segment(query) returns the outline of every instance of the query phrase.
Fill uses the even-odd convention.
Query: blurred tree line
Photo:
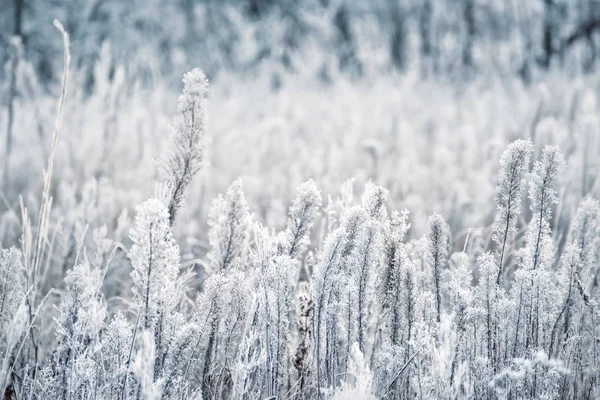
[[[466,78],[483,71],[519,75],[527,81],[538,71],[554,68],[567,68],[575,72],[591,72],[596,64],[600,27],[600,0],[231,0],[1,0],[0,17],[0,62],[4,67],[0,76],[4,81],[10,74],[12,57],[21,54],[32,64],[39,79],[44,82],[54,82],[60,70],[60,43],[52,38],[52,19],[59,18],[71,34],[75,64],[87,77],[89,87],[93,86],[93,70],[105,48],[115,64],[124,65],[128,73],[142,79],[152,79],[158,75],[177,76],[191,65],[200,65],[212,77],[219,71],[252,72],[269,60],[288,71],[304,68],[307,54],[321,61],[323,77],[334,67],[360,77],[367,67],[404,71],[414,68],[424,75],[440,75]]]

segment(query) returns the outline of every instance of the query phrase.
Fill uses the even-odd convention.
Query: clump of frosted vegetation
[[[183,203],[202,183],[194,180],[206,160],[208,135],[207,116],[208,81],[197,68],[186,74],[168,144],[159,166],[159,188],[154,196],[139,199],[133,220],[126,210],[109,219],[120,205],[103,201],[109,182],[91,182],[80,196],[64,186],[59,193],[70,200],[81,197],[83,203],[68,216],[69,238],[63,242],[52,209],[52,168],[48,169],[36,230],[22,201],[20,248],[10,247],[0,252],[0,391],[4,399],[361,399],[600,398],[599,299],[600,205],[583,182],[576,202],[570,192],[565,156],[558,146],[528,139],[516,139],[493,163],[497,171],[494,200],[485,205],[486,225],[462,231],[460,215],[433,211],[421,231],[411,228],[415,217],[394,201],[398,188],[386,189],[377,179],[355,188],[352,179],[343,184],[338,193],[322,194],[319,175],[300,184],[272,226],[261,202],[251,202],[246,190],[257,182],[239,177],[212,201],[205,226],[196,199]],[[183,236],[177,226],[206,228],[205,241]],[[127,239],[110,236],[120,232],[130,232]],[[270,194],[269,181],[261,183],[261,189]],[[433,154],[449,163],[449,154]],[[58,141],[60,111],[54,141]],[[53,166],[54,146],[48,166]]]

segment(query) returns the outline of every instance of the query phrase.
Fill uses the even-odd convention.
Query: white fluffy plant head
[[[362,206],[372,219],[383,222],[387,219],[387,211],[386,204],[388,196],[388,190],[381,186],[368,182],[366,185],[362,200]]]
[[[556,190],[554,186],[557,180],[559,173],[565,169],[566,165],[561,151],[558,146],[545,146],[542,153],[541,159],[536,162],[530,177],[529,198],[531,203],[530,207],[532,215],[527,234],[527,240],[528,244],[526,253],[524,255],[526,264],[535,270],[540,265],[544,267],[549,263],[552,241],[550,236],[551,232],[550,223],[552,216],[552,207],[559,201]]]
[[[365,361],[363,353],[361,352],[357,343],[354,343],[351,348],[350,357],[348,367],[348,372],[345,379],[337,390],[329,397],[333,400],[348,400],[352,399],[361,400],[367,400],[376,399],[372,372],[371,372],[367,362]]]
[[[342,255],[344,244],[347,239],[347,234],[344,228],[338,228],[331,233],[327,237],[320,255],[320,259],[314,269],[313,278],[313,285],[315,304],[315,317],[321,305],[325,306],[332,287],[339,275],[339,270],[341,266]]]
[[[145,327],[149,327],[152,319],[156,316],[160,308],[167,311],[171,310],[179,303],[181,289],[178,284],[179,260],[180,262],[179,249],[173,237],[169,223],[169,216],[167,208],[159,199],[151,198],[137,207],[135,225],[130,234],[133,244],[130,254],[133,270],[131,274],[133,285],[133,300],[143,317],[141,321]]]
[[[503,152],[501,159],[495,198],[497,205],[497,209],[493,229],[492,239],[498,244],[499,266],[498,276],[496,278],[497,283],[500,283],[500,279],[502,274],[505,254],[510,238],[516,234],[516,223],[521,210],[522,196],[523,188],[525,179],[529,166],[531,155],[534,149],[533,144],[528,140],[517,140],[509,145],[507,149]]]
[[[543,150],[542,155],[540,160],[536,161],[531,175],[530,184],[529,195],[531,202],[531,212],[539,212],[549,219],[552,205],[558,202],[556,191],[553,186],[557,179],[559,173],[565,169],[566,165],[562,152],[558,146],[546,146]]]
[[[476,290],[478,295],[483,299],[484,302],[488,292],[496,292],[498,289],[494,282],[498,269],[498,265],[493,256],[490,252],[487,252],[478,257],[477,263],[479,270],[479,284]]]
[[[290,209],[286,230],[280,236],[280,245],[279,253],[287,255],[292,258],[297,258],[305,249],[309,241],[310,228],[311,229],[322,205],[322,197],[314,181],[311,179],[299,186],[297,190],[297,195]]]
[[[429,217],[428,223],[427,242],[428,250],[427,261],[432,268],[435,262],[445,265],[449,253],[450,239],[450,231],[448,226],[443,217],[439,214],[435,213]]]
[[[207,256],[209,262],[206,267],[206,272],[210,275],[238,266],[245,255],[249,234],[251,218],[248,209],[248,205],[243,190],[242,180],[238,178],[227,190],[225,196],[220,195],[213,201],[209,215],[209,240],[212,248]]]
[[[206,136],[207,115],[206,111],[208,104],[207,96],[209,87],[208,80],[200,69],[196,68],[185,74],[183,78],[184,88],[178,100],[178,113],[174,118],[170,127],[171,133],[167,152],[163,157],[159,167],[161,178],[170,194],[170,198],[167,203],[170,226],[174,221],[175,217],[182,205],[185,195],[185,191],[196,174],[201,168],[206,156],[208,138]]]
[[[515,230],[516,218],[520,212],[521,206],[521,197],[524,179],[528,171],[531,155],[534,149],[533,144],[528,140],[517,140],[509,145],[502,155],[500,161],[500,167],[496,189],[497,214],[494,229],[494,240],[498,241],[501,240],[504,233],[504,228],[508,230],[507,234],[514,234]],[[508,227],[505,225],[508,221]]]

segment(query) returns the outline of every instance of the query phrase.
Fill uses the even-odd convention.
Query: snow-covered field
[[[460,83],[435,78],[423,79],[413,72],[353,80],[341,74],[326,82],[298,74],[280,74],[276,85],[268,72],[253,78],[224,74],[209,84],[199,68],[187,73],[179,86],[159,80],[150,87],[137,85],[100,62],[95,72],[95,90],[85,94],[78,69],[70,68],[64,104],[36,84],[34,74],[24,67],[19,83],[25,88],[11,113],[0,113],[0,127],[11,123],[12,150],[3,157],[0,228],[0,390],[6,399],[295,399],[600,398],[600,234],[599,173],[600,129],[599,80],[592,75],[575,80],[557,70],[528,86],[519,79],[483,77]]]

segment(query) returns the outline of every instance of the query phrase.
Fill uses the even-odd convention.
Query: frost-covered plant
[[[188,370],[188,364],[193,355],[195,340],[198,334],[199,328],[195,323],[187,323],[182,319],[177,319],[168,326],[171,331],[168,335],[162,350],[160,366],[159,380],[163,394],[163,398],[177,399],[189,395],[190,389]]]
[[[453,320],[453,326],[457,333],[456,345],[453,353],[453,357],[450,374],[450,383],[453,387],[454,392],[459,393],[464,393],[465,389],[463,379],[461,375],[464,365],[468,363],[469,359],[468,325],[471,321],[471,317],[474,298],[472,283],[472,275],[469,268],[470,264],[469,256],[464,252],[459,252],[453,254],[450,260],[450,277],[444,286],[447,294]]]
[[[131,364],[131,351],[127,363],[127,371],[131,370],[136,380],[135,393],[143,392],[147,396],[162,396],[162,398],[177,398],[188,393],[189,387],[186,381],[192,359],[195,353],[199,327],[195,321],[186,321],[184,303],[187,286],[190,277],[189,273],[179,274],[179,249],[172,235],[167,207],[158,199],[151,198],[139,206],[134,229],[130,232],[133,243],[130,253],[133,270],[131,274],[133,285],[133,304],[137,317],[131,342],[131,349],[135,346],[137,351]],[[136,345],[136,335],[138,330],[144,341]],[[153,372],[149,375],[141,369],[151,367]],[[129,389],[125,382],[121,389],[125,391]],[[147,352],[154,354],[153,359],[147,356]],[[129,377],[126,371],[125,380]]]
[[[388,195],[388,191],[383,187],[371,183],[367,183],[363,196],[362,203],[363,207],[370,217],[380,222],[384,222],[387,217],[387,213],[386,204]]]
[[[314,352],[316,387],[319,392],[323,386],[324,336],[324,329],[327,322],[328,312],[328,305],[336,285],[336,280],[340,278],[341,262],[347,235],[345,229],[340,227],[327,236],[318,264],[315,267],[313,282],[313,296],[315,303],[314,322]]]
[[[241,263],[241,259],[244,255],[248,239],[250,226],[250,219],[248,208],[242,188],[242,183],[241,179],[237,179],[228,189],[225,196],[219,195],[213,202],[209,216],[209,239],[212,247],[207,256],[209,262],[206,269],[209,274],[217,273],[237,266]]]
[[[283,386],[288,378],[289,370],[289,365],[288,361],[290,356],[287,352],[287,346],[290,335],[290,319],[291,309],[298,271],[297,263],[288,256],[275,256],[269,263],[264,271],[263,285],[268,287],[265,301],[268,306],[269,312],[265,315],[266,323],[271,327],[269,331],[272,337],[267,340],[272,349],[266,351],[272,358],[270,370],[268,374],[271,378],[272,383],[267,382],[267,387],[271,386],[272,396],[279,397],[283,395]]]
[[[405,303],[403,289],[403,282],[407,269],[407,265],[410,261],[406,253],[405,247],[402,241],[410,226],[408,222],[408,211],[404,211],[403,213],[393,212],[389,224],[384,229],[384,238],[383,243],[384,249],[383,272],[380,277],[380,297],[382,302],[381,310],[384,321],[384,340],[389,340],[394,345],[398,344],[400,337],[400,331],[402,324],[402,309]]]
[[[554,186],[559,173],[565,168],[565,163],[561,150],[556,146],[546,146],[543,150],[541,158],[535,164],[531,175],[529,192],[530,206],[532,217],[527,235],[529,254],[527,254],[531,269],[536,270],[543,261],[544,254],[550,233],[550,222],[552,215],[552,206],[559,201]]]
[[[567,341],[580,327],[579,312],[584,309],[580,306],[583,301],[579,288],[588,289],[593,285],[592,279],[586,279],[581,277],[591,277],[595,274],[597,254],[600,247],[600,205],[595,199],[587,198],[580,203],[572,226],[569,233],[569,242],[564,251],[557,277],[562,302],[562,306],[554,324],[550,340],[549,355],[553,355],[555,340],[560,338],[559,342]]]
[[[180,300],[178,293],[177,281],[179,270],[179,250],[171,232],[168,209],[160,200],[152,198],[138,206],[135,225],[130,234],[133,244],[129,254],[132,264],[133,300],[142,326],[146,329],[154,328],[161,318],[171,312]]]
[[[123,391],[123,386],[125,383],[125,375],[127,372],[127,363],[131,349],[132,333],[132,327],[123,314],[119,312],[111,320],[103,334],[100,343],[100,350],[98,353],[99,362],[102,372],[100,376],[101,383],[100,384],[101,391],[106,398],[118,398]]]
[[[497,367],[498,348],[497,337],[498,312],[496,308],[499,302],[500,290],[496,280],[499,267],[494,257],[491,253],[486,253],[478,258],[479,272],[479,283],[475,293],[477,305],[484,310],[485,318],[485,332],[488,362],[494,371]]]
[[[369,251],[361,257],[360,250],[368,250],[373,243],[371,234],[378,235],[377,225],[373,223],[363,204],[362,206],[354,206],[345,212],[341,225],[347,233],[339,266],[340,266],[338,283],[332,287],[331,294],[328,303],[328,316],[326,326],[326,348],[328,352],[326,359],[328,382],[330,386],[338,382],[338,358],[342,358],[341,369],[345,372],[350,354],[350,346],[358,340],[363,350],[365,345],[364,339],[361,343],[359,337],[366,326],[366,291],[373,291],[373,278],[377,276],[373,272],[373,252]],[[344,336],[345,346],[338,356],[338,343],[339,336]],[[362,284],[362,294],[358,293]],[[369,230],[368,234],[364,236],[365,230]],[[358,317],[360,312],[363,317]]]
[[[350,307],[356,307],[355,313],[357,326],[356,327],[357,342],[361,353],[364,353],[367,345],[367,332],[369,325],[369,312],[371,300],[375,292],[374,285],[377,271],[379,266],[381,251],[381,234],[380,229],[373,220],[367,222],[361,227],[356,239],[356,244],[350,256],[347,261],[350,277],[348,290],[352,300]]]
[[[533,146],[531,142],[526,140],[517,140],[509,145],[502,155],[500,162],[500,169],[498,175],[498,182],[496,188],[496,193],[497,211],[493,231],[493,238],[500,247],[499,252],[498,275],[495,283],[499,284],[503,271],[504,260],[506,251],[506,247],[511,236],[516,233],[516,224],[521,208],[521,195],[523,188],[524,178],[529,167],[530,156],[533,151]]]
[[[532,217],[528,227],[525,247],[520,250],[518,263],[522,268],[515,273],[515,283],[512,289],[513,300],[517,305],[516,310],[512,353],[513,357],[533,349],[547,348],[554,321],[552,317],[557,307],[555,302],[556,288],[552,281],[552,273],[551,269],[553,245],[551,235],[550,223],[553,205],[558,202],[555,185],[559,173],[564,169],[565,163],[559,148],[554,146],[546,146],[542,152],[541,159],[536,162],[531,175],[529,195]],[[530,394],[534,396],[537,391],[537,371],[535,377],[533,386],[529,387]]]
[[[310,180],[299,186],[296,198],[289,211],[289,216],[286,229],[281,236],[281,248],[280,252],[287,255],[292,258],[297,258],[305,248],[308,241],[308,235],[316,217],[322,205],[322,199],[314,181]]]
[[[177,107],[178,113],[174,118],[170,128],[171,132],[168,151],[164,156],[160,166],[161,177],[166,184],[170,194],[168,203],[169,223],[172,225],[185,197],[185,192],[193,178],[200,169],[206,156],[206,137],[208,80],[200,69],[196,68],[184,74],[183,80],[184,86],[183,92],[179,97]]]
[[[597,201],[587,197],[581,203],[579,207],[569,234],[569,241],[563,253],[559,270],[556,275],[558,287],[556,297],[559,301],[558,306],[553,314],[553,323],[549,338],[548,357],[565,360],[565,366],[575,371],[564,378],[565,383],[561,387],[562,393],[567,396],[576,396],[578,386],[587,384],[580,381],[581,373],[586,365],[595,366],[597,362],[598,356],[595,346],[591,346],[592,350],[587,352],[583,351],[583,347],[592,345],[587,341],[585,331],[591,332],[595,329],[594,324],[597,316],[593,306],[598,303],[590,300],[589,291],[594,289],[593,277],[597,269],[595,265],[600,243],[600,208]],[[589,379],[593,379],[596,374],[592,373]]]
[[[237,374],[242,374],[247,371],[237,370],[237,365],[242,357],[241,343],[244,337],[247,322],[251,315],[254,302],[252,278],[248,273],[236,270],[232,270],[212,275],[206,282],[204,293],[198,300],[199,309],[194,319],[199,328],[196,349],[202,343],[205,347],[202,368],[202,389],[205,396],[210,393],[210,396],[224,396],[228,393],[233,393],[238,388],[230,386],[238,384],[237,379],[243,379]]]
[[[75,395],[85,397],[88,392],[97,385],[95,367],[92,362],[93,353],[97,350],[100,330],[103,326],[105,317],[105,305],[100,293],[102,278],[100,271],[96,269],[90,269],[89,265],[84,263],[76,266],[68,272],[65,282],[66,287],[64,296],[59,307],[60,316],[57,320],[57,336],[58,342],[53,361],[55,392],[61,398],[65,399]],[[89,371],[89,376],[85,373]]]
[[[579,206],[572,224],[569,235],[569,241],[579,249],[578,260],[577,273],[581,275],[591,276],[594,272],[596,262],[598,258],[598,246],[600,246],[600,203],[594,198],[586,197]],[[584,282],[588,288],[593,282]]]
[[[428,222],[427,243],[426,263],[429,270],[432,275],[433,287],[435,295],[436,321],[439,323],[441,319],[441,277],[442,271],[446,266],[450,243],[449,242],[449,229],[445,221],[440,214],[435,214],[430,217]]]
[[[230,281],[225,273],[220,273],[210,276],[205,282],[205,286],[204,291],[198,300],[197,308],[194,319],[201,328],[192,354],[203,352],[204,354],[198,356],[202,360],[201,371],[201,387],[203,395],[206,396],[215,389],[210,385],[210,375],[215,368],[213,366],[213,354],[219,327],[219,318],[227,306],[227,302],[223,300],[223,296],[227,294],[227,287]]]

